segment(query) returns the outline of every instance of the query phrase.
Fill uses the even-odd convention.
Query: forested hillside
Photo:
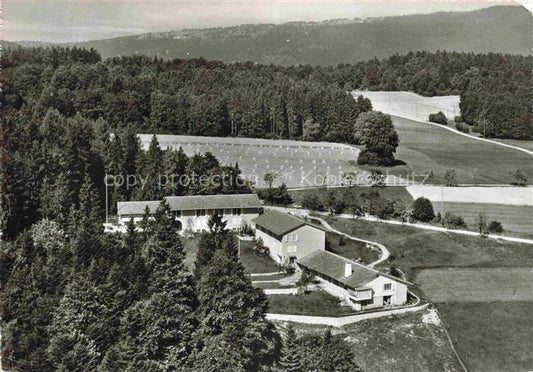
[[[247,63],[228,64],[201,59],[164,61],[158,58],[138,57],[113,58],[102,61],[95,50],[51,48],[7,49],[2,62],[3,70],[1,78],[4,85],[3,105],[5,109],[30,109],[43,116],[50,107],[69,117],[79,113],[82,117],[94,120],[102,118],[111,129],[130,127],[137,131],[216,136],[236,136],[320,140],[357,143],[354,125],[358,115],[371,109],[371,103],[365,99],[353,100],[347,92],[353,89],[386,90],[408,90],[425,95],[461,94],[461,114],[467,123],[485,131],[487,137],[523,139],[531,139],[533,135],[532,113],[533,93],[533,57],[490,54],[423,52],[395,55],[383,60],[374,59],[364,62],[327,67],[298,66],[288,67]]]
[[[396,53],[402,54],[407,52],[444,50],[480,53],[496,52],[529,55],[531,51],[531,32],[533,21],[531,14],[524,7],[508,6],[500,6],[475,11],[440,13],[380,18],[376,19],[345,19],[313,23],[295,22],[278,25],[271,24],[249,25],[221,28],[195,29],[161,33],[155,33],[70,44],[87,48],[96,48],[104,58],[116,56],[137,55],[159,56],[165,59],[201,57],[229,62],[240,61],[252,61],[266,64],[291,65],[305,64],[320,65],[335,65],[339,63],[352,63],[377,57],[381,59]]]

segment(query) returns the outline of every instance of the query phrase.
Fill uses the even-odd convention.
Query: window
[[[232,211],[232,215],[241,215],[241,208],[233,208]]]
[[[179,210],[174,210],[176,211],[172,211],[172,215],[176,218],[180,218],[181,216],[181,211]]]
[[[207,215],[206,214],[206,210],[197,210],[196,213],[197,218],[198,217]]]
[[[224,209],[217,209],[215,210],[215,214],[216,214],[220,216],[224,216]]]
[[[287,243],[289,241],[298,241],[298,235],[296,234],[292,234],[294,235],[288,235],[287,234],[286,239]]]
[[[392,290],[392,285],[391,283],[387,283],[385,284],[384,285],[384,291],[388,291]]]
[[[287,248],[287,252],[290,253],[296,253],[297,249],[297,247],[293,245],[294,246],[288,246]]]

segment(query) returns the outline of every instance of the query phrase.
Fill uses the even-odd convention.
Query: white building
[[[172,196],[165,198],[169,205],[172,212],[179,223],[180,229],[195,231],[209,230],[207,224],[209,217],[217,213],[222,216],[227,223],[227,228],[237,230],[259,215],[260,209],[262,208],[261,203],[256,194],[228,194],[224,195]],[[128,202],[117,202],[117,212],[119,224],[125,224],[133,218],[135,223],[141,220],[147,207],[152,215],[159,205],[161,201],[128,201]]]
[[[303,270],[307,270],[318,278],[322,284],[322,288],[331,294],[346,301],[352,305],[355,310],[361,310],[391,306],[399,306],[407,303],[407,285],[403,280],[380,272],[335,254],[322,250],[318,250],[298,260],[298,264]]]
[[[256,238],[261,238],[266,246],[269,248],[271,257],[277,262],[283,265],[292,264],[315,251],[321,251],[325,250],[325,231],[320,228],[310,225],[303,220],[294,216],[273,210],[270,210],[265,213],[253,219],[251,222],[256,231]]]

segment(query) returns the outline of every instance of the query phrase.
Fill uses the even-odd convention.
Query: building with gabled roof
[[[261,202],[256,194],[226,194],[222,195],[171,196],[165,198],[169,205],[172,212],[179,224],[180,228],[186,230],[197,231],[208,230],[207,224],[209,217],[217,213],[227,222],[227,228],[236,230],[241,228],[251,220],[259,215],[262,208]],[[117,202],[117,212],[119,223],[124,224],[132,219],[136,222],[140,221],[144,214],[146,207],[152,215],[159,205],[161,201],[126,201],[128,202]]]
[[[318,250],[298,260],[298,267],[308,271],[320,280],[324,289],[337,297],[344,299],[357,310],[362,310],[387,306],[399,306],[407,303],[407,287],[406,282],[398,278],[383,273],[333,253],[322,250]]]
[[[325,250],[325,238],[326,232],[321,228],[308,224],[306,221],[294,216],[273,210],[268,210],[267,212],[251,220],[251,224],[255,228],[256,234],[256,238],[261,238],[270,251],[270,256],[277,262],[282,265],[294,265],[296,261],[317,250]]]

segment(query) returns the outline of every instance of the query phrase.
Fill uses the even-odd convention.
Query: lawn
[[[533,207],[529,206],[521,206],[492,204],[470,203],[451,203],[445,202],[442,207],[442,203],[434,202],[433,205],[435,213],[444,211],[452,213],[463,217],[465,221],[471,228],[475,228],[480,213],[484,214],[489,221],[496,220],[501,222],[505,231],[503,235],[514,235],[526,238],[533,238]]]
[[[276,272],[280,271],[279,265],[275,262],[268,256],[259,256],[252,250],[253,242],[245,241],[240,241],[240,260],[246,270],[250,273],[265,273]]]
[[[533,339],[532,335],[533,325],[533,302],[513,302],[466,303],[438,303],[437,307],[447,327],[456,349],[469,371],[495,372],[533,371]]]
[[[491,239],[418,229],[413,227],[399,226],[361,220],[333,219],[327,218],[328,222],[338,229],[354,236],[384,244],[395,258],[395,264],[402,270],[407,273],[409,279],[413,279],[417,270],[429,268],[450,267],[533,267],[533,246],[524,244],[508,242],[499,242]]]
[[[372,191],[376,191],[383,197],[389,199],[400,199],[406,206],[410,206],[413,202],[413,199],[405,187],[396,186],[382,187],[374,187],[354,186],[350,188],[351,192],[355,191],[355,194],[360,196],[361,194],[366,193],[367,194]],[[337,198],[342,198],[343,194],[347,192],[347,188],[321,188],[313,190],[304,190],[288,191],[294,201],[294,204],[301,205],[303,200],[309,195],[315,193],[323,200],[327,200],[330,193],[334,193]]]
[[[282,289],[291,288],[289,287],[280,285],[279,283],[273,282],[275,283],[265,282],[255,282],[257,283],[253,283],[253,286],[257,288],[268,289]]]
[[[352,308],[345,306],[340,306],[339,299],[321,290],[317,290],[303,295],[269,295],[268,298],[269,303],[268,312],[273,313],[316,316],[344,316],[356,313]]]
[[[363,321],[339,328],[333,328],[332,333],[340,336],[352,344],[357,362],[364,372],[398,371],[425,372],[429,371],[436,372],[460,371],[461,367],[454,355],[441,325],[423,322],[422,318],[428,314],[429,310],[419,312]],[[323,333],[327,327],[323,326],[299,324],[293,323],[295,329],[298,334],[310,332],[318,332]]]
[[[364,264],[368,264],[373,262],[379,259],[379,252],[375,250],[367,249],[365,243],[352,240],[346,238],[344,239],[345,245],[339,245],[340,239],[340,235],[329,232],[328,231],[326,243],[327,245],[327,250],[349,259],[356,261],[360,260],[360,262]]]
[[[453,168],[456,172],[455,182],[461,184],[509,184],[512,180],[510,173],[519,168],[523,170],[530,183],[533,179],[533,157],[525,153],[515,150],[469,138],[436,126],[397,117],[393,117],[393,121],[399,136],[400,143],[395,157],[407,164],[382,169],[382,171],[394,175],[412,179],[414,174],[416,180],[422,180],[421,175],[433,172],[435,178],[429,182],[436,184],[445,184],[444,176],[446,171]]]
[[[446,302],[480,302],[503,301],[533,301],[533,268],[460,268],[424,269],[417,275],[416,280],[425,296],[435,303]]]

